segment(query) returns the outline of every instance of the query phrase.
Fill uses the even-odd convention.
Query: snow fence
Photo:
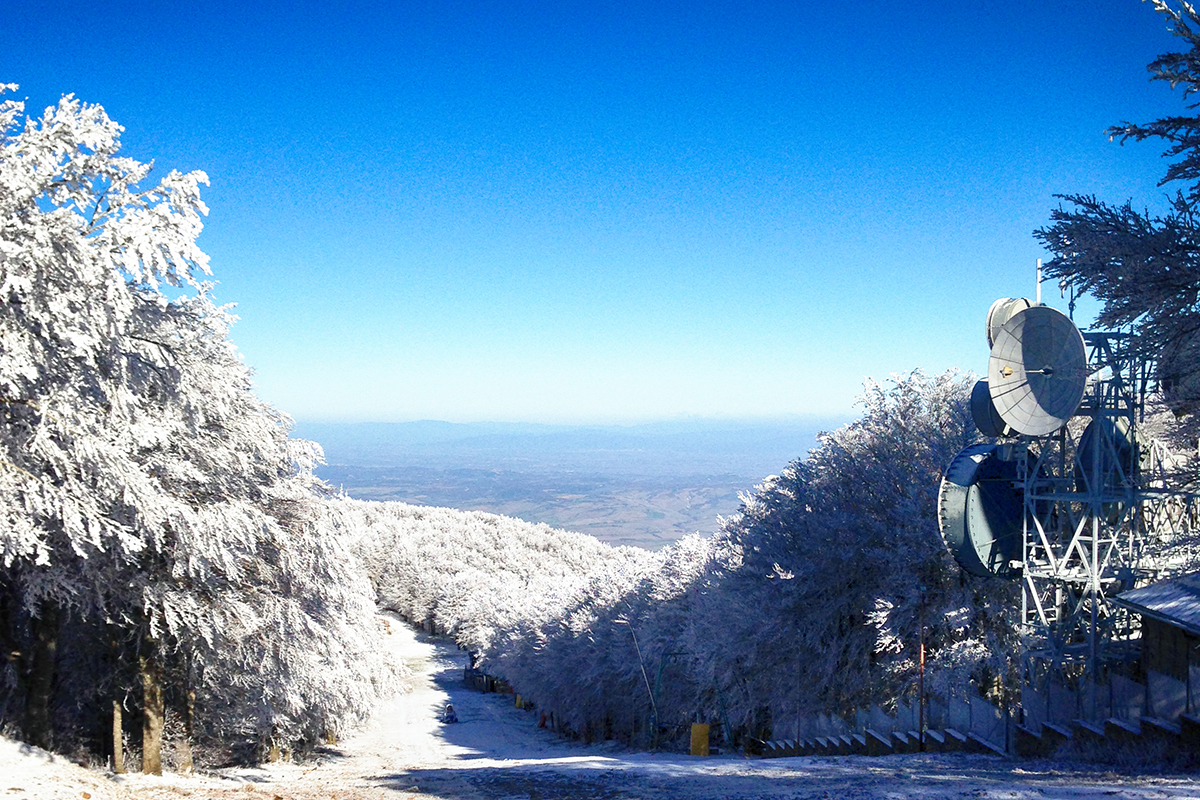
[[[1111,677],[1107,684],[1089,685],[1076,689],[1052,682],[1039,686],[1025,686],[1022,698],[1025,725],[1036,732],[1045,723],[1068,724],[1075,720],[1099,721],[1112,718],[1134,721],[1146,716],[1177,724],[1182,714],[1197,710],[1200,703],[1200,666],[1191,666],[1186,681],[1153,671],[1148,671],[1146,683],[1141,683],[1119,675]]]
[[[965,691],[958,695],[952,695],[944,700],[931,700],[926,703],[924,726],[928,730],[952,729],[967,736],[973,735],[1000,750],[1010,751],[1012,731],[1012,721],[1004,711],[987,700]],[[856,734],[865,735],[869,730],[887,736],[918,731],[920,727],[920,711],[916,703],[904,700],[897,702],[895,712],[889,713],[876,704],[856,711],[852,723],[834,714],[800,714],[793,724],[794,740],[828,738]],[[788,723],[780,718],[777,722],[777,728],[781,728]]]

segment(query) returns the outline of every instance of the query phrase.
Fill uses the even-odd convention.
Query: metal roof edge
[[[1186,631],[1200,637],[1200,626],[1189,624],[1171,615],[1150,609],[1135,602],[1124,599],[1119,595],[1112,598],[1113,603],[1155,620]]]

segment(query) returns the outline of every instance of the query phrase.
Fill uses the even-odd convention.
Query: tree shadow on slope
[[[435,687],[446,695],[446,701],[454,706],[458,723],[439,725],[436,736],[452,746],[469,751],[457,754],[460,759],[513,758],[554,750],[562,756],[567,750],[573,754],[586,748],[558,737],[550,731],[538,728],[535,712],[516,708],[514,694],[480,692],[468,687],[463,679],[469,658],[465,652],[452,649],[453,645],[445,638],[418,633],[418,640],[439,645],[438,653],[430,664],[430,677]],[[432,717],[439,717],[443,709],[442,704],[428,708]]]
[[[767,771],[750,766],[734,775],[709,771],[626,769],[603,770],[568,764],[517,765],[512,767],[417,769],[379,777],[375,781],[381,788],[449,800],[457,798],[564,800],[592,800],[686,798],[690,800],[795,800],[817,798],[868,800],[899,797],[944,798],[1004,796],[1034,796],[1051,800],[1077,800],[1081,797],[1108,796],[1174,798],[1194,797],[1194,784],[1182,776],[1141,779],[1100,771],[1078,770],[1059,764],[1041,764],[1042,769],[1025,770],[1003,760],[987,757],[944,761],[902,755],[869,761],[862,759],[797,759],[787,768]]]
[[[420,792],[421,797],[450,798],[536,798],[540,800],[619,800],[627,798],[671,797],[661,788],[652,790],[644,786],[635,790],[618,782],[624,779],[606,774],[592,780],[584,776],[553,771],[528,771],[518,768],[492,768],[481,769],[442,769],[414,770],[378,778],[376,782],[383,788],[399,792]]]

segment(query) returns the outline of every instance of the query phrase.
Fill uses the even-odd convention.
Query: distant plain
[[[817,433],[844,425],[844,420],[800,417],[776,421],[725,421],[687,420],[628,426],[579,426],[484,423],[461,424],[430,421],[399,423],[298,423],[295,435],[321,443],[328,461],[316,474],[351,497],[492,512],[590,534],[607,543],[658,549],[690,533],[712,534],[719,528],[718,517],[736,513],[740,503],[738,496],[807,454],[817,443]]]

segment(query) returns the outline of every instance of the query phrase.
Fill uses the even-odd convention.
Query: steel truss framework
[[[1197,495],[1169,489],[1168,475],[1174,464],[1162,445],[1140,442],[1136,434],[1148,390],[1154,389],[1152,369],[1131,351],[1128,335],[1108,332],[1086,332],[1089,384],[1075,418],[1056,434],[1024,440],[1015,447],[1026,449],[1016,457],[1023,473],[1025,516],[1023,540],[1022,656],[1023,682],[1039,686],[1051,673],[1070,683],[1096,682],[1115,663],[1137,658],[1140,632],[1136,618],[1110,601],[1116,594],[1166,576],[1188,565],[1193,537],[1200,530]]]

